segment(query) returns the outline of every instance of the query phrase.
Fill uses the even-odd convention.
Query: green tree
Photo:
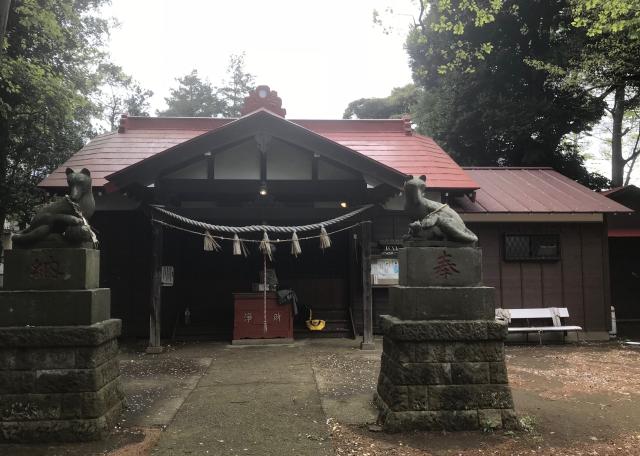
[[[207,79],[201,79],[198,74],[197,70],[193,69],[189,74],[176,79],[179,85],[177,89],[171,89],[169,97],[164,98],[169,108],[165,110],[156,112],[160,116],[191,117],[210,117],[219,115],[224,113],[225,109],[225,104],[217,97],[213,87]]]
[[[469,74],[491,68],[496,59],[493,55],[505,45],[492,33],[504,24],[522,19],[520,35],[532,37],[531,48],[547,43],[549,52],[523,52],[514,34],[515,49],[512,57],[521,61],[543,76],[546,85],[562,92],[586,92],[594,99],[603,101],[603,107],[611,116],[611,151],[612,185],[622,185],[625,167],[628,173],[637,159],[637,154],[623,155],[623,140],[627,131],[623,124],[626,112],[637,108],[640,102],[638,93],[640,60],[640,0],[572,0],[558,1],[534,0],[530,2],[503,0],[464,0],[452,1],[422,0],[418,24],[411,33],[409,42],[420,47],[430,64],[414,66],[414,74],[425,81],[438,76],[448,79],[451,73]],[[581,126],[586,129],[591,123],[590,118],[582,118]],[[550,14],[539,13],[541,6]],[[514,80],[520,77],[519,73],[512,73]],[[507,67],[493,67],[510,72]]]
[[[394,88],[388,97],[380,98],[363,98],[350,102],[343,115],[344,119],[358,118],[359,119],[376,119],[399,118],[403,116],[412,114],[418,102],[421,92],[414,84],[407,84],[406,86]]]
[[[6,24],[8,16],[9,7],[10,7],[11,0],[0,0],[0,43],[2,43],[4,38],[4,34],[6,29]]]
[[[230,56],[229,63],[227,70],[227,78],[221,87],[217,89],[217,96],[224,106],[222,113],[225,117],[238,117],[241,115],[240,110],[244,103],[244,99],[249,93],[255,89],[255,79],[253,75],[245,71],[244,66],[245,53],[241,54],[234,54]]]
[[[109,132],[117,129],[120,116],[125,113],[132,116],[149,116],[149,99],[153,94],[152,90],[147,90],[141,87],[138,82],[123,72],[122,68],[111,63],[107,63],[100,66],[99,71],[102,75],[103,84],[100,89],[99,96],[97,103],[103,111],[103,115],[110,128]]]
[[[640,106],[640,0],[571,0],[572,26],[586,31],[588,38],[582,47],[564,67],[552,68],[553,73],[559,75],[558,78],[563,84],[585,86],[598,93],[607,101],[606,109],[611,119],[610,136],[612,185],[617,187],[627,183],[640,152],[636,146],[625,157],[624,148],[625,137],[634,129],[626,125]]]
[[[536,67],[532,62],[544,62],[558,66],[569,59],[585,36],[584,32],[571,26],[572,18],[564,13],[567,7],[566,2],[547,0],[521,0],[476,2],[465,0],[442,2],[435,0],[423,3],[423,12],[408,36],[407,45],[415,82],[425,90],[414,117],[421,130],[435,137],[462,165],[550,166],[591,187],[606,185],[606,179],[587,172],[582,158],[572,143],[566,141],[567,135],[587,130],[601,117],[604,107],[601,97],[578,85],[557,84],[547,68]]]
[[[637,161],[640,156],[640,109],[626,110],[622,124],[621,147],[623,160],[625,161],[624,170],[624,177],[622,185],[629,185]],[[612,131],[613,127],[612,117],[609,113],[593,131],[587,136],[598,141],[602,146],[598,151],[598,155],[591,158],[601,158],[610,163],[612,162]]]
[[[640,38],[640,0],[572,0],[571,4],[572,8],[573,22],[573,26],[588,28],[588,36],[596,36],[608,34],[628,33],[632,39],[636,39]]]
[[[5,36],[0,51],[0,227],[9,214],[23,220],[28,218],[35,203],[44,197],[36,188],[37,183],[81,147],[88,138],[94,134],[91,120],[100,113],[91,99],[101,81],[95,70],[106,57],[101,50],[109,28],[109,21],[100,16],[98,9],[107,0],[13,0],[9,11]]]

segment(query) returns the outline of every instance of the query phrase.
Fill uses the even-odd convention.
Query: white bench
[[[548,308],[509,309],[498,308],[495,313],[497,320],[504,320],[509,324],[508,333],[525,333],[528,341],[528,334],[534,332],[538,334],[540,344],[542,344],[542,333],[547,332],[563,332],[563,341],[568,331],[575,331],[579,341],[579,333],[583,329],[579,326],[562,325],[562,319],[570,316],[567,308],[562,308],[550,307]],[[531,320],[551,320],[554,326],[535,326],[531,324]],[[511,326],[510,323],[516,321],[522,321],[524,320],[527,326]]]

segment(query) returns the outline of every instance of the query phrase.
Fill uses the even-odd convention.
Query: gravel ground
[[[507,455],[640,455],[640,410],[636,405],[640,399],[640,349],[612,343],[556,346],[507,346],[507,363],[517,411],[519,415],[522,429],[517,431],[483,433],[479,432],[439,433],[417,432],[401,434],[387,434],[370,431],[369,424],[345,424],[337,412],[327,419],[337,456],[348,456]],[[325,373],[322,377],[336,380],[325,387],[326,394],[339,395],[349,391],[359,392],[375,388],[375,380],[379,367],[377,361],[353,362],[355,352],[342,350],[317,354],[314,363],[323,369],[335,369],[334,373]]]
[[[143,456],[148,455],[172,417],[173,408],[179,407],[178,402],[187,395],[200,377],[206,370],[212,358],[203,357],[212,352],[206,343],[189,345],[186,350],[182,347],[168,346],[165,355],[147,355],[144,351],[144,344],[120,344],[120,365],[121,379],[126,396],[126,405],[110,435],[105,440],[94,442],[67,444],[0,445],[0,456]]]
[[[509,346],[506,351],[509,376],[522,429],[514,432],[409,433],[389,434],[371,431],[369,425],[375,421],[375,412],[370,402],[376,384],[381,350],[362,352],[355,341],[330,339],[297,342],[311,361],[336,456],[545,455],[640,455],[640,348],[613,343],[552,346]],[[88,444],[0,446],[0,454],[15,456],[85,456],[89,455],[132,456],[147,456],[163,433],[164,426],[143,425],[156,418],[158,409],[166,409],[172,398],[187,394],[206,370],[206,360],[216,363],[217,351],[225,348],[224,344],[191,342],[177,347],[169,347],[168,353],[160,356],[150,356],[140,352],[139,347],[124,346],[121,358],[122,379],[127,392],[128,406],[118,425],[108,440]]]

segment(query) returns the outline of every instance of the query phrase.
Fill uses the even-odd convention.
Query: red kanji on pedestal
[[[452,255],[445,250],[443,250],[441,254],[438,256],[436,265],[433,269],[435,270],[437,275],[446,279],[451,275],[459,273],[456,263],[452,259]]]

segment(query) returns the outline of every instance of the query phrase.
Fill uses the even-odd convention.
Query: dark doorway
[[[252,284],[259,281],[259,273],[263,267],[263,256],[258,250],[256,243],[246,243],[250,253],[247,257],[233,255],[231,241],[221,241],[222,252],[203,251],[203,237],[165,227],[164,246],[164,264],[174,266],[174,286],[163,288],[163,332],[166,336],[203,336],[221,340],[231,340],[233,327],[233,293],[252,291]],[[293,289],[299,297],[299,313],[294,322],[297,334],[304,333],[304,322],[308,317],[308,308],[313,309],[314,318],[320,318],[347,328],[350,324],[348,318],[349,286],[349,255],[348,230],[331,235],[332,246],[324,251],[320,249],[318,238],[301,242],[302,254],[297,258],[290,254],[290,243],[277,244],[274,261],[268,263],[268,267],[275,269],[280,287]],[[188,308],[188,319],[184,314]]]
[[[617,329],[619,337],[640,338],[640,237],[622,237],[618,238],[612,237],[609,241],[610,273],[612,304],[616,309]]]

